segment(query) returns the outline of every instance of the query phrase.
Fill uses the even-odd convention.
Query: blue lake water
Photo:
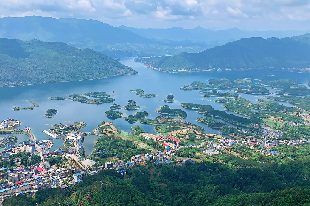
[[[111,103],[98,105],[86,104],[70,101],[63,101],[49,100],[48,97],[57,96],[65,97],[71,94],[78,94],[88,92],[103,91],[112,95],[116,99],[115,103],[125,106],[130,99],[135,100],[141,109],[137,111],[147,111],[150,115],[150,118],[154,118],[159,115],[154,111],[166,103],[158,100],[164,100],[168,94],[174,94],[176,102],[168,105],[172,108],[182,108],[179,103],[189,103],[210,104],[216,109],[224,110],[221,104],[210,101],[203,100],[201,94],[197,91],[184,91],[179,88],[194,81],[198,81],[207,82],[206,79],[217,78],[227,78],[231,79],[250,78],[257,78],[267,80],[289,78],[305,83],[310,77],[308,74],[304,74],[285,72],[239,71],[206,72],[194,73],[165,73],[156,71],[145,67],[142,63],[134,62],[134,58],[125,58],[120,62],[138,71],[138,75],[116,77],[99,80],[56,83],[52,83],[20,87],[6,88],[0,88],[0,120],[10,117],[18,120],[22,122],[22,127],[27,126],[31,127],[34,134],[38,140],[50,138],[42,132],[45,129],[49,129],[51,124],[61,123],[65,124],[80,121],[87,123],[87,127],[82,130],[87,132],[92,131],[99,124],[103,121],[111,121],[104,115],[105,111],[109,110]],[[113,121],[117,128],[130,132],[133,125],[140,125],[145,131],[154,133],[153,126],[148,125],[134,124],[130,124],[121,118]],[[195,121],[200,115],[194,111],[187,110],[188,116],[185,120],[199,125],[205,128],[207,133],[213,133],[217,131]],[[31,106],[24,100],[29,100],[37,102],[40,106],[29,111],[12,111],[13,106]],[[141,88],[147,93],[155,93],[158,95],[154,98],[142,98],[137,96],[128,90]],[[93,147],[93,143],[96,137],[86,135],[84,143],[85,149],[89,155]],[[53,118],[49,119],[44,116],[46,109],[56,108],[58,112]],[[52,149],[56,149],[64,144],[62,140],[56,140]],[[127,115],[136,113],[136,111],[127,111],[122,109],[120,111]],[[253,101],[259,98],[252,95],[245,96]]]

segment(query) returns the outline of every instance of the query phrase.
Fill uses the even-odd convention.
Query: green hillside
[[[4,201],[4,206],[30,205],[92,205],[174,205],[249,205],[310,205],[309,161],[298,162],[298,161],[283,165],[274,164],[268,165],[253,164],[253,162],[231,157],[227,157],[234,164],[239,165],[234,168],[218,163],[210,163],[206,162],[198,163],[192,163],[188,161],[184,164],[179,165],[171,164],[153,164],[126,169],[126,175],[122,175],[113,170],[105,170],[97,174],[84,177],[82,182],[76,185],[72,185],[64,189],[52,189],[40,190],[34,195],[30,194],[15,196]]]
[[[153,67],[168,71],[184,69],[188,70],[192,69],[197,70],[213,68],[228,68],[232,69],[237,68],[237,69],[244,68],[248,69],[251,68],[267,68],[271,67],[280,68],[282,67],[287,68],[299,67],[297,68],[306,68],[310,67],[310,53],[309,34],[297,37],[280,39],[276,38],[262,39],[264,38],[247,38],[232,42],[225,45],[212,48],[199,53],[183,53],[167,57],[160,58],[159,60],[147,60]]]
[[[81,80],[98,79],[114,76],[133,74],[137,73],[134,70],[105,55],[90,49],[78,49],[63,43],[48,43],[37,40],[25,41],[1,38],[0,41],[0,86],[11,86],[33,84],[37,84],[49,82],[74,81]]]

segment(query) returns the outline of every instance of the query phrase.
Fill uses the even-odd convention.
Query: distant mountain
[[[138,35],[130,31],[126,30],[95,20],[91,20],[68,18],[63,18],[57,19],[49,17],[30,16],[26,17],[10,17],[0,18],[0,38],[20,39],[26,41],[34,39],[51,42],[63,42],[76,47],[93,49],[114,57],[144,55],[156,55],[186,51],[201,51],[207,48],[206,45],[191,45],[186,42],[180,43],[176,43],[164,42],[156,40],[152,40]],[[194,48],[186,48],[189,46]]]
[[[225,30],[215,30],[205,29],[201,27],[197,27],[193,29],[186,29],[179,27],[175,27],[164,29],[152,29],[154,28],[142,29],[134,28],[132,27],[120,26],[120,28],[130,31],[146,38],[154,39],[159,40],[182,41],[188,40],[186,41],[200,42],[207,43],[211,45],[218,45],[241,39],[242,38],[259,37],[266,38],[277,37],[279,38],[290,37],[298,35],[305,34],[305,31],[295,31],[291,30],[285,31],[251,31],[241,30],[237,28],[233,28]]]
[[[135,74],[136,71],[103,54],[90,49],[79,49],[69,46],[64,43],[48,43],[37,40],[25,41],[10,39],[0,38],[0,86],[11,86],[43,83],[48,82],[75,81],[79,80],[98,79],[122,75]]]
[[[168,71],[185,69],[186,70],[197,70],[213,68],[257,68],[278,67],[291,68],[295,67],[306,68],[310,68],[310,35],[309,34],[297,37],[280,39],[276,38],[262,39],[264,38],[247,38],[225,44],[225,45],[212,48],[199,53],[183,53],[171,56],[167,56],[157,59],[143,59],[153,67]]]

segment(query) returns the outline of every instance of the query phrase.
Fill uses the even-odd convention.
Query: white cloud
[[[190,27],[209,25],[215,23],[224,27],[230,27],[234,26],[243,27],[248,27],[245,25],[264,24],[273,29],[277,22],[281,25],[285,25],[285,21],[295,22],[296,24],[308,27],[310,20],[310,0],[211,0],[116,0],[21,0],[0,0],[0,12],[1,16],[14,16],[37,15],[50,16],[58,18],[63,17],[75,17],[80,18],[95,19],[107,22],[111,24],[129,24],[138,26],[146,26],[151,27],[155,25],[162,26],[169,26],[182,25]],[[286,24],[287,29],[294,28],[295,24]]]

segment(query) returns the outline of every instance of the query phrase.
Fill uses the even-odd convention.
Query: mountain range
[[[90,48],[116,58],[127,56],[149,56],[164,55],[168,54],[172,55],[182,52],[198,52],[233,41],[243,38],[254,37],[264,37],[262,38],[276,37],[280,38],[285,37],[289,37],[304,34],[306,31],[245,31],[235,28],[224,30],[212,30],[199,27],[192,29],[186,29],[178,27],[163,29],[141,29],[123,26],[115,27],[99,21],[82,19],[68,18],[57,18],[34,16],[28,16],[24,17],[10,17],[0,18],[0,38],[18,39],[26,41],[34,39],[50,42],[63,42],[74,47],[85,48]]]
[[[146,38],[127,30],[109,25],[100,21],[92,20],[68,18],[63,18],[57,19],[49,17],[31,16],[26,17],[10,17],[0,18],[0,37],[14,39],[18,39],[26,41],[34,39],[51,42],[63,42],[75,47],[86,48],[90,48],[114,57],[145,55],[156,55],[170,53],[175,53],[185,51],[191,51],[196,52],[208,48],[208,46],[201,43],[197,44],[190,42],[182,42],[162,41]]]
[[[182,41],[199,42],[217,46],[226,43],[244,38],[257,37],[268,38],[275,37],[280,38],[296,36],[301,35],[307,33],[307,31],[296,31],[292,30],[282,31],[253,31],[241,30],[237,28],[233,28],[225,30],[216,30],[206,29],[201,27],[197,27],[192,29],[187,29],[180,27],[174,27],[165,29],[145,28],[147,29],[141,28],[127,27],[122,25],[119,28],[130,31],[141,36],[146,38],[164,41]]]

